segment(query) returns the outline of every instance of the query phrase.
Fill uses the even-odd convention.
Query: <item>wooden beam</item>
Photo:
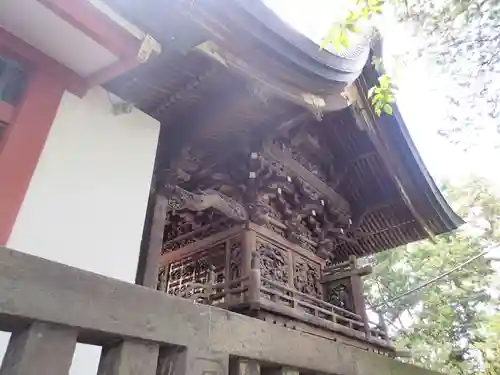
[[[88,0],[37,0],[60,17],[78,29],[99,44],[121,58],[135,56],[139,51],[142,41],[95,6]]]
[[[87,79],[89,87],[93,87],[101,85],[126,72],[136,68],[142,63],[140,59],[136,56],[132,56],[125,59],[117,61],[108,66],[105,67],[90,75]]]
[[[48,74],[52,75],[55,81],[64,83],[64,87],[77,96],[83,97],[87,91],[87,83],[85,79],[29,44],[0,27],[0,52],[4,55],[12,58],[22,64],[25,68],[30,69],[43,70]]]
[[[323,283],[335,281],[353,276],[366,276],[372,273],[373,271],[372,267],[370,266],[366,266],[361,268],[332,274],[323,276],[320,281],[320,283]]]
[[[279,162],[297,176],[301,177],[315,189],[319,193],[329,199],[334,209],[339,209],[344,212],[350,213],[350,205],[348,201],[343,198],[343,197],[299,163],[293,159],[292,155],[286,150],[281,150],[277,145],[269,144],[265,148],[265,152],[271,157]]]

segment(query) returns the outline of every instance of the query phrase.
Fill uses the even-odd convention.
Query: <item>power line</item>
[[[488,253],[491,249],[488,249],[460,264],[444,273],[425,282],[416,287],[405,292],[401,294],[389,299],[373,308],[375,310],[383,306],[400,299],[422,289],[431,284],[444,278],[454,272],[460,269]]]

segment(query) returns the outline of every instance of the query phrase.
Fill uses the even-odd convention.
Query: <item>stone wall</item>
[[[436,373],[398,362],[390,358],[274,325],[213,307],[194,304],[190,301],[67,266],[0,247],[0,330],[14,331],[0,374],[19,374],[8,370],[20,365],[24,375],[38,374],[33,363],[39,363],[48,373],[62,375],[70,362],[66,357],[72,353],[66,349],[78,341],[103,346],[99,374],[201,374],[227,375],[230,371],[230,363],[236,362],[236,370],[231,370],[232,375],[245,373],[255,375],[257,370],[278,368],[285,372],[292,368],[294,372],[311,371],[317,373],[344,375],[431,375]],[[45,351],[54,340],[65,340],[64,350]],[[134,363],[145,371],[141,372],[125,372]],[[144,365],[158,359],[158,368]],[[244,365],[242,358],[249,360],[249,367]],[[131,350],[130,345],[136,345],[141,349]],[[40,340],[42,330],[47,341]],[[122,373],[119,366],[126,366]],[[137,352],[137,357],[128,357]]]

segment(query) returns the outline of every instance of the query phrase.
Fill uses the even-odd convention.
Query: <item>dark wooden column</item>
[[[363,285],[362,276],[368,274],[365,272],[359,272],[363,270],[358,267],[357,259],[353,255],[350,258],[352,265],[353,272],[350,277],[350,281],[352,297],[354,312],[359,315],[360,315],[364,323],[365,331],[368,336],[371,333],[369,328],[365,302],[364,297]],[[371,273],[371,268],[369,273]]]
[[[154,289],[156,289],[157,284],[159,260],[161,255],[167,210],[167,197],[157,193],[153,198],[154,202],[153,215],[150,230],[148,246],[146,251],[145,258],[142,268],[142,277],[138,277],[137,283],[144,286]]]

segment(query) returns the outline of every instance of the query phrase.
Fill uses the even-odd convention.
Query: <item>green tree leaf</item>
[[[384,112],[389,115],[392,115],[393,114],[393,110],[390,104],[385,104],[383,108]]]
[[[366,297],[370,305],[375,306],[384,314],[395,343],[398,347],[410,349],[412,355],[409,362],[451,375],[500,375],[500,302],[491,291],[497,289],[500,284],[499,278],[488,259],[481,257],[459,270],[417,292],[391,302],[386,301],[444,273],[490,247],[500,246],[500,198],[485,180],[471,179],[460,185],[446,184],[443,188],[448,200],[456,207],[459,214],[468,220],[468,225],[476,230],[461,230],[437,237],[434,243],[424,241],[374,255],[367,260],[374,266],[374,272],[365,282]]]

